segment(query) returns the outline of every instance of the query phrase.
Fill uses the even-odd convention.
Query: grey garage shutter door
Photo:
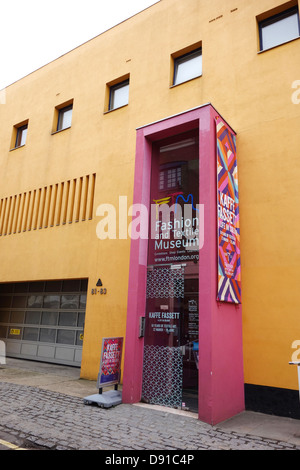
[[[8,357],[22,358],[76,366],[80,366],[83,340],[87,292],[87,279],[67,279],[69,280],[46,281],[0,284],[0,339],[6,343],[6,353]]]

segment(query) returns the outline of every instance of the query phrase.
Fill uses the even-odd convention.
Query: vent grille
[[[12,196],[5,197],[0,200],[0,236],[10,235],[28,231],[63,225],[70,223],[91,220],[93,216],[94,197],[96,174],[92,174],[55,184],[43,187]]]

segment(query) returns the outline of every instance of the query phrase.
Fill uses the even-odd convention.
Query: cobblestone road
[[[122,404],[113,408],[105,409],[92,405],[85,405],[82,399],[63,394],[37,388],[9,383],[0,382],[0,430],[27,440],[37,445],[56,450],[136,450],[164,450],[169,451],[206,450],[300,450],[300,447],[285,442],[226,431],[214,427],[193,418],[133,405]]]

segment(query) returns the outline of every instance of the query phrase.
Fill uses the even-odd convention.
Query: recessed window
[[[26,144],[27,133],[28,129],[28,120],[26,120],[14,126],[13,129],[10,147],[11,151],[12,150],[22,147]]]
[[[181,166],[165,169],[160,171],[159,180],[159,189],[161,190],[178,188],[181,187]]]
[[[179,84],[198,77],[202,75],[202,48],[198,49],[178,57],[174,58],[174,68],[173,85],[177,85]]]
[[[60,131],[68,128],[71,127],[73,105],[69,105],[58,110],[58,112],[57,131]]]
[[[269,18],[259,22],[260,42],[260,50],[262,51],[279,45],[299,37],[300,33],[299,14],[298,7],[294,7],[283,12],[279,14],[274,15]]]
[[[109,108],[109,110],[113,110],[119,108],[128,104],[129,100],[129,79],[122,81],[122,82],[110,87]]]
[[[25,145],[26,141],[28,126],[27,124],[17,128],[17,133],[16,137],[15,146],[16,148]]]

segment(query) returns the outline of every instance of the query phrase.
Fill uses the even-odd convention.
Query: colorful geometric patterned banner
[[[238,179],[236,153],[236,140],[235,135],[227,126],[220,117],[216,117],[217,149],[217,189],[218,211],[218,285],[217,300],[222,301],[236,303],[241,303],[241,276],[240,253],[240,236],[239,213]]]

